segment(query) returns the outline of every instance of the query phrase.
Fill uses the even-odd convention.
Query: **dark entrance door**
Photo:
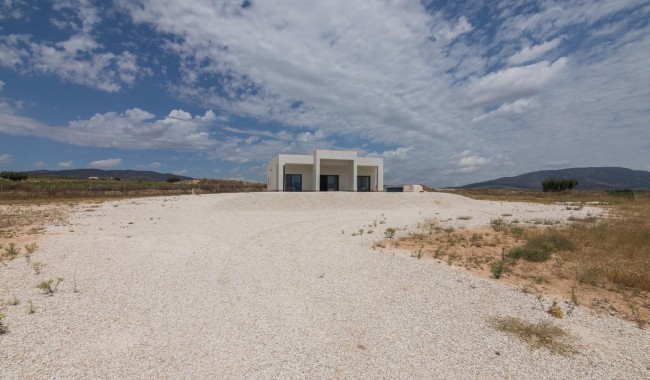
[[[337,175],[321,175],[320,178],[320,191],[339,191],[339,176]]]
[[[370,182],[370,176],[358,176],[357,179],[357,191],[360,192],[369,192],[371,191]]]

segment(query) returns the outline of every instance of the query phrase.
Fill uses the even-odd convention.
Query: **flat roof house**
[[[278,154],[267,166],[267,191],[335,191],[370,192],[383,191],[383,158],[358,157],[356,151],[315,150],[309,155]]]

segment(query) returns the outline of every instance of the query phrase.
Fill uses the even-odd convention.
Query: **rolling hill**
[[[105,179],[118,178],[126,180],[164,181],[165,181],[170,177],[176,177],[182,180],[189,180],[194,178],[176,175],[169,173],[161,173],[150,171],[124,170],[112,170],[90,169],[72,169],[70,170],[60,170],[56,171],[44,170],[39,170],[27,172],[30,177],[61,178],[87,179],[90,177],[98,177],[101,179]]]
[[[588,167],[584,168],[573,168],[553,170],[545,170],[528,173],[512,177],[505,177],[493,180],[469,184],[459,187],[466,189],[490,188],[500,189],[541,190],[541,182],[546,179],[551,178],[572,178],[578,181],[577,190],[608,190],[623,189],[646,190],[650,189],[650,172],[616,167]]]

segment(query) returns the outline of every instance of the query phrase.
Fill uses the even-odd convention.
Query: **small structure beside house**
[[[424,192],[424,189],[422,185],[402,185],[394,186],[390,185],[385,187],[385,191],[388,192],[411,192],[415,193]]]
[[[383,179],[383,158],[358,157],[356,151],[315,150],[308,155],[279,154],[267,165],[267,191],[340,191],[363,192],[375,192],[384,190]]]

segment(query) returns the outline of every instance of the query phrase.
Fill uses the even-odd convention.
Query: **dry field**
[[[621,240],[596,229],[605,228],[619,238],[646,219],[638,204],[615,206],[472,200],[455,194],[253,193],[139,198],[93,203],[2,206],[3,226],[2,244],[24,248],[0,267],[0,378],[443,378],[648,378],[650,374],[650,334],[640,326],[645,315],[645,293],[629,294],[619,288],[608,295],[605,312],[592,310],[587,288],[604,289],[641,285],[630,271],[596,271],[596,285],[579,282],[582,268],[611,268],[611,257],[625,255]],[[551,257],[540,263],[503,254],[551,232],[557,234],[550,243],[542,238],[540,255]],[[639,318],[623,313],[627,304],[619,306],[611,300],[622,294],[638,304]],[[577,303],[553,286],[562,279],[575,292]],[[494,260],[507,260],[499,280],[491,278]],[[24,244],[39,244],[26,265]],[[587,265],[582,262],[593,245],[610,254],[590,253]],[[633,231],[627,247],[639,247]],[[604,223],[626,223],[618,227],[600,227]],[[632,265],[644,272],[642,259]],[[44,227],[45,235],[28,235]],[[463,267],[484,272],[483,278]],[[547,273],[537,265],[552,264]],[[395,239],[384,238],[392,228]]]
[[[415,258],[431,259],[462,267],[485,278],[493,278],[519,287],[525,292],[555,299],[571,307],[580,305],[589,307],[595,311],[621,317],[636,322],[641,328],[650,321],[650,200],[642,199],[637,201],[603,205],[608,210],[609,218],[599,218],[589,216],[582,218],[571,218],[565,223],[542,219],[522,221],[507,213],[492,220],[489,227],[455,229],[445,228],[437,219],[425,219],[413,230],[395,240],[389,239],[376,243],[377,247],[402,249]],[[581,209],[584,204],[579,202],[561,203],[568,209]],[[457,217],[470,219],[471,215]]]

